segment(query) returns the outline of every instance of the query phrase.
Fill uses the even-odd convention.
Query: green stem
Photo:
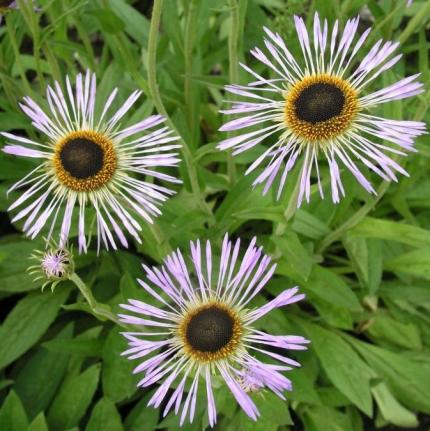
[[[6,62],[1,52],[0,53],[0,82],[5,93],[5,95],[9,102],[12,107],[16,105],[17,94],[19,94],[19,89],[15,81],[6,70],[5,66]]]
[[[62,82],[63,78],[64,78],[59,65],[57,58],[49,44],[45,42],[43,45],[43,52],[46,59],[50,66],[50,71],[53,78],[58,82]]]
[[[367,43],[370,46],[372,46],[374,42],[379,37],[380,31],[383,27],[388,27],[386,23],[392,22],[392,21],[394,17],[398,12],[400,8],[404,8],[404,4],[403,6],[399,1],[399,3],[396,8],[391,9],[391,12],[389,13],[380,21],[378,23],[373,29],[372,27],[372,35]]]
[[[40,35],[39,16],[35,13],[33,2],[27,2],[22,0],[18,0],[18,4],[21,12],[30,30],[32,35],[33,45],[33,56],[35,61],[35,65],[40,91],[44,92],[46,87],[45,82],[44,76],[42,72],[41,60],[40,53],[41,52]]]
[[[297,180],[288,203],[285,210],[283,214],[285,221],[278,224],[275,228],[274,234],[277,236],[281,236],[285,231],[288,223],[294,215],[297,210],[297,202],[300,189],[300,175]]]
[[[332,232],[323,239],[317,250],[317,254],[322,254],[326,248],[342,236],[344,232],[353,227],[361,221],[376,205],[381,199],[390,185],[390,182],[386,181],[382,182],[376,192],[376,198],[367,202],[351,217],[345,222]]]
[[[159,29],[163,0],[154,0],[153,8],[149,32],[147,56],[148,82],[149,92],[152,98],[157,111],[166,118],[166,123],[180,138],[182,156],[187,169],[192,191],[199,199],[199,205],[205,212],[209,211],[202,198],[196,170],[193,162],[193,158],[191,152],[168,115],[162,100],[157,83],[156,54]]]
[[[147,95],[149,94],[147,82],[139,71],[136,64],[135,60],[135,56],[131,53],[129,48],[127,45],[127,37],[123,34],[118,34],[115,38],[118,48],[124,60],[124,62],[127,66],[132,77],[141,90]]]
[[[73,24],[76,28],[78,34],[87,53],[87,58],[90,65],[90,69],[95,72],[96,70],[96,65],[95,60],[96,56],[94,52],[92,44],[89,36],[81,22],[79,18],[74,18],[73,16],[72,20]]]
[[[10,43],[14,52],[16,63],[26,94],[33,97],[33,92],[31,88],[30,84],[25,73],[25,70],[20,58],[19,48],[14,29],[12,27],[12,23],[10,19],[6,19],[6,27]]]
[[[232,84],[239,84],[238,58],[239,38],[240,18],[237,0],[230,0],[231,16],[231,22],[228,42],[229,54],[229,82]],[[236,169],[232,154],[232,150],[227,150],[227,171],[230,184],[234,184],[236,177]],[[228,137],[234,136],[234,132],[229,132]]]
[[[195,0],[191,0],[188,5],[185,28],[184,53],[185,74],[184,81],[184,96],[187,115],[188,127],[191,133],[191,140],[194,145],[195,139],[196,122],[195,113],[194,100],[192,88],[193,60],[193,54],[194,38],[196,30],[195,24],[196,14]]]
[[[430,1],[427,0],[420,10],[414,17],[410,19],[407,26],[400,35],[398,40],[402,44],[422,25],[422,21],[424,22],[429,19],[430,13]]]
[[[241,21],[240,17],[238,0],[230,0],[231,16],[231,21],[229,37],[228,43],[229,51],[229,77],[231,83],[237,83],[239,79],[239,72],[238,65],[239,61],[238,56],[239,44],[239,35],[241,28]]]
[[[386,21],[385,26],[384,24],[385,36],[384,34],[385,39],[391,39],[393,30],[393,20],[394,16],[393,14],[389,14],[391,15],[389,19],[387,20]],[[391,10],[391,11],[395,9],[393,2],[393,0],[390,1],[389,10]],[[399,2],[397,2],[398,4],[399,6]]]
[[[85,299],[94,314],[99,317],[109,320],[121,326],[124,326],[114,314],[110,310],[106,305],[97,303],[91,291],[82,280],[77,273],[73,273],[68,279],[73,282],[79,290]]]

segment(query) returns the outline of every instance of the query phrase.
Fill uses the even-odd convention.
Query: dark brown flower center
[[[327,74],[309,75],[290,86],[285,93],[285,124],[301,142],[324,146],[329,141],[340,136],[352,126],[357,113],[360,109],[357,91],[349,82],[340,77]]]
[[[314,124],[325,121],[337,116],[341,113],[345,103],[345,97],[341,89],[335,85],[328,83],[315,83],[303,89],[297,98],[294,103],[296,115],[301,120]]]
[[[228,345],[233,335],[234,320],[228,312],[213,305],[212,307],[201,310],[191,318],[187,326],[186,333],[186,339],[192,348],[201,352],[216,352]]]
[[[117,168],[117,157],[115,147],[112,141],[106,136],[100,133],[89,130],[82,130],[72,132],[62,138],[56,143],[53,164],[57,179],[66,187],[77,192],[87,192],[99,189],[107,184],[112,178]]]
[[[104,155],[103,150],[100,145],[86,138],[77,138],[69,141],[61,148],[60,155],[61,162],[65,170],[73,177],[77,179],[85,179],[95,175],[100,172],[103,167]]]

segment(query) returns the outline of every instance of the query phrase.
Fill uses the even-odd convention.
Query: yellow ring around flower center
[[[72,132],[65,136],[55,144],[54,156],[52,160],[56,178],[66,187],[77,192],[85,192],[97,190],[102,187],[110,181],[116,170],[117,166],[117,155],[112,141],[102,134],[91,130],[81,130]]]
[[[319,74],[306,77],[289,88],[285,95],[285,104],[284,117],[287,127],[298,137],[307,142],[316,143],[321,143],[340,135],[349,128],[359,110],[357,92],[350,83],[339,77],[326,74]]]
[[[243,333],[243,327],[238,313],[224,304],[213,301],[197,307],[188,311],[178,326],[177,333],[181,341],[185,354],[198,362],[206,363],[227,358],[233,354],[239,346]]]

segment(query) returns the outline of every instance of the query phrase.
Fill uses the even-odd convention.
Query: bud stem
[[[91,291],[77,273],[73,273],[69,278],[76,286],[84,297],[89,306],[96,317],[101,318],[100,320],[104,320],[107,319],[121,326],[124,326],[119,320],[115,314],[111,312],[110,307],[104,304],[99,304],[95,299]]]

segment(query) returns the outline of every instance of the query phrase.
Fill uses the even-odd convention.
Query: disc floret
[[[58,141],[55,146],[53,161],[56,179],[66,187],[77,192],[86,192],[98,190],[109,182],[115,173],[117,166],[117,157],[115,147],[111,139],[99,132],[91,130],[82,130],[69,133]]]
[[[177,333],[181,341],[185,354],[198,362],[206,363],[228,358],[235,353],[239,346],[244,332],[243,323],[238,312],[228,305],[215,301],[210,302],[188,310],[184,316],[178,327]]]
[[[359,105],[357,97],[357,91],[344,79],[326,74],[319,74],[311,76],[307,76],[290,87],[285,93],[285,123],[295,136],[298,141],[315,145],[326,146],[330,140],[340,136],[352,126],[356,115],[359,110]]]

